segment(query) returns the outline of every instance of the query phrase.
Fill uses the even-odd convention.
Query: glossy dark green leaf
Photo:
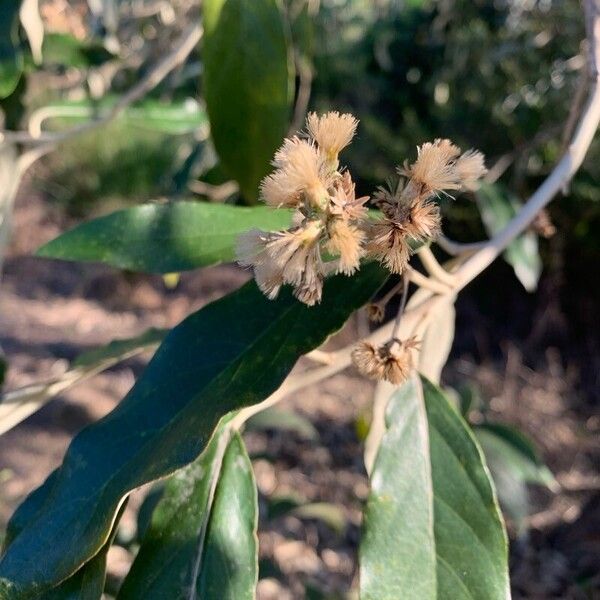
[[[24,61],[18,34],[20,0],[3,0],[0,10],[0,99],[8,97],[16,88],[22,73],[24,65]]]
[[[74,438],[59,469],[51,482],[49,494],[38,505],[31,519],[13,539],[0,562],[0,598],[14,600],[31,598],[70,575],[98,552],[107,538],[118,503],[131,490],[153,480],[166,476],[196,459],[204,448],[220,419],[229,412],[261,401],[277,389],[300,356],[318,346],[332,333],[338,330],[354,310],[365,303],[383,283],[387,273],[370,263],[353,278],[338,276],[326,281],[322,304],[309,308],[296,301],[287,289],[277,301],[267,301],[252,281],[239,290],[193,314],[170,332],[141,377],[122,402],[106,417],[85,429]]]
[[[426,599],[453,600],[506,600],[509,594],[506,536],[492,484],[480,450],[468,427],[438,388],[424,379],[414,377],[391,397],[387,410],[387,429],[378,452],[371,478],[371,489],[365,513],[363,540],[360,549],[361,575],[361,599],[366,600]]]
[[[196,202],[174,202],[167,204],[150,204],[121,210],[79,225],[43,246],[37,252],[38,256],[70,260],[102,262],[115,267],[145,272],[164,273],[178,272],[234,260],[236,240],[240,233],[255,227],[267,230],[276,230],[289,226],[291,219],[290,211],[276,210],[266,207],[238,207],[227,205]]]
[[[521,207],[521,202],[498,184],[483,184],[476,194],[477,201],[483,222],[489,235],[492,236],[505,227],[508,223],[519,211]],[[518,237],[508,246],[503,255],[505,259],[513,268],[517,277],[527,291],[535,291],[542,269],[542,263],[538,249],[538,237],[534,232],[528,231]]]
[[[73,575],[56,587],[40,595],[38,600],[102,600],[106,577],[107,558],[108,552],[115,537],[119,523],[125,508],[124,502],[115,520],[109,538],[98,553],[89,561],[85,564]]]
[[[251,464],[239,435],[232,436],[228,429],[220,426],[203,453],[195,462],[171,477],[153,514],[151,523],[134,563],[119,592],[119,600],[147,600],[169,598],[174,600],[188,598],[190,589],[195,587],[198,598],[219,598],[224,600],[253,599],[258,574],[256,529],[258,512],[256,491]]]
[[[293,95],[293,68],[288,49],[288,37],[279,2],[275,0],[204,0],[202,4],[204,20],[203,56],[204,66],[203,90],[209,116],[213,140],[223,166],[238,183],[243,194],[250,202],[257,199],[259,182],[269,170],[269,164],[287,129]]]

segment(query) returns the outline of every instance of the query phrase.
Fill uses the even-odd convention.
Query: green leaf
[[[46,65],[57,65],[62,67],[87,68],[91,66],[97,66],[113,57],[101,44],[78,39],[70,34],[52,33],[47,33],[44,37],[42,51],[43,63]]]
[[[524,482],[543,485],[553,488],[556,484],[554,476],[540,458],[533,444],[524,434],[513,427],[497,423],[485,423],[475,427],[474,431],[490,463],[501,461],[516,477]]]
[[[371,477],[371,490],[365,511],[364,534],[360,549],[361,575],[361,596],[362,600],[430,599],[457,600],[461,599],[506,600],[509,594],[506,535],[493,488],[479,448],[467,426],[438,387],[425,380],[414,377],[391,397],[387,411],[387,431],[382,441]]]
[[[166,205],[148,204],[118,211],[82,224],[44,245],[37,252],[38,256],[70,260],[101,262],[119,268],[156,273],[167,273],[184,271],[234,260],[236,239],[240,234],[254,227],[266,230],[275,230],[288,227],[291,220],[291,213],[286,210],[276,210],[266,207],[243,207],[195,202],[174,202]]]
[[[16,88],[22,73],[24,66],[24,61],[19,39],[18,31],[19,27],[19,16],[20,0],[3,0],[0,12],[0,99],[10,96]]]
[[[208,125],[207,115],[202,107],[194,100],[190,98],[183,101],[171,101],[167,103],[151,98],[147,98],[124,109],[117,118],[127,126],[156,131],[172,135],[179,135],[191,132]],[[59,118],[62,123],[82,123],[98,117],[109,112],[119,99],[117,96],[108,95],[99,100],[86,99],[73,101],[67,100],[51,103],[45,107],[54,118]]]
[[[476,195],[478,205],[485,228],[490,236],[494,235],[506,226],[511,219],[519,212],[522,205],[518,199],[498,184],[482,184]],[[518,237],[508,246],[503,255],[505,259],[513,268],[517,277],[527,291],[531,292],[536,290],[542,268],[542,263],[538,249],[538,237],[533,231],[527,231]]]
[[[101,549],[91,560],[86,563],[73,575],[54,588],[40,595],[38,600],[102,600],[106,577],[107,555],[115,537],[121,517],[124,511],[126,502],[120,508],[109,538]]]
[[[251,464],[239,434],[233,436],[227,427],[220,426],[203,453],[195,462],[171,477],[153,514],[151,524],[130,571],[119,592],[119,600],[178,598],[187,598],[190,589],[196,588],[197,598],[218,598],[234,600],[253,599],[258,573],[256,529],[258,513],[256,490]]]
[[[384,282],[387,273],[370,263],[353,278],[338,276],[326,281],[321,305],[310,308],[296,301],[287,289],[276,302],[267,300],[252,281],[233,293],[193,314],[170,332],[139,380],[125,398],[109,415],[80,432],[73,440],[60,467],[50,485],[50,492],[10,544],[0,563],[0,598],[14,600],[31,598],[70,575],[99,551],[108,536],[114,515],[121,499],[132,489],[170,474],[195,460],[205,447],[220,419],[229,412],[262,401],[277,389],[301,355],[322,344],[326,338],[341,327],[353,311],[364,304]]]
[[[293,69],[288,50],[288,35],[278,0],[204,0],[202,4],[204,20],[204,37],[203,46],[204,72],[203,88],[215,147],[224,167],[239,184],[243,194],[250,202],[257,199],[259,181],[269,172],[269,163],[286,132],[293,96]]]
[[[282,430],[294,433],[301,439],[313,441],[319,438],[318,432],[312,423],[306,418],[293,411],[276,408],[271,408],[260,412],[247,421],[246,426],[246,430],[252,431],[273,429],[278,430]]]

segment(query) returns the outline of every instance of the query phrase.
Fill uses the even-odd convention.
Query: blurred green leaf
[[[258,514],[256,491],[251,464],[239,434],[232,434],[226,427],[220,426],[203,453],[196,461],[171,477],[153,514],[150,526],[143,540],[138,554],[118,594],[119,600],[182,598],[195,589],[198,598],[217,598],[225,600],[253,599],[258,574],[256,526]]]
[[[3,0],[0,12],[0,99],[9,97],[16,88],[22,73],[24,66],[24,61],[18,34],[20,0]]]
[[[552,488],[556,486],[556,482],[554,476],[539,456],[532,442],[521,432],[513,427],[497,423],[485,423],[474,427],[475,433],[490,463],[500,461],[504,463],[514,475],[523,481],[529,483],[544,485]]]
[[[316,429],[309,419],[293,411],[276,408],[270,408],[255,415],[246,422],[246,430],[265,430],[269,429],[282,430],[293,433],[302,439],[314,441],[318,439],[319,435]]]
[[[476,194],[477,202],[485,228],[490,236],[494,235],[506,226],[511,219],[518,213],[522,205],[520,201],[497,183],[495,184],[483,184]],[[527,291],[531,292],[536,290],[542,268],[542,263],[538,249],[538,236],[532,231],[527,231],[518,237],[508,246],[503,255],[505,259],[513,268],[517,277]]]
[[[87,351],[79,355],[72,363],[72,367],[88,367],[107,360],[112,359],[124,360],[130,352],[137,352],[140,348],[151,347],[159,344],[167,334],[169,330],[163,329],[150,328],[139,336],[131,338],[113,340],[104,346]]]
[[[47,33],[44,38],[42,50],[43,61],[45,65],[56,65],[63,67],[85,68],[99,65],[111,58],[113,56],[100,44],[80,40],[70,34],[54,33]]]
[[[302,519],[311,519],[321,521],[340,537],[347,528],[347,519],[341,507],[335,504],[326,502],[315,502],[302,505],[291,510],[290,514],[298,517]]]
[[[20,531],[11,541],[0,562],[0,598],[14,600],[31,598],[61,581],[94,556],[100,549],[109,533],[114,515],[122,497],[137,487],[170,474],[192,462],[201,454],[220,419],[229,412],[262,401],[278,388],[300,356],[316,347],[342,326],[353,311],[369,300],[387,278],[386,273],[376,265],[368,264],[353,278],[338,276],[326,281],[321,305],[309,308],[295,300],[289,290],[285,290],[277,301],[268,301],[253,282],[191,315],[169,333],[139,380],[119,405],[106,417],[81,431],[72,441],[61,467],[44,486],[45,492],[35,491],[25,502],[27,510],[16,510]]]
[[[165,102],[151,98],[147,98],[128,107],[116,118],[127,126],[150,130],[173,135],[185,134],[209,125],[207,116],[203,108],[192,98],[184,100]],[[107,95],[98,100],[87,99],[83,100],[65,100],[48,104],[45,108],[50,118],[59,119],[61,123],[80,123],[87,122],[93,118],[98,118],[110,111],[120,98],[113,95]]]
[[[510,595],[508,573],[506,536],[493,488],[480,450],[468,427],[439,389],[425,379],[414,377],[391,396],[387,409],[387,431],[382,441],[371,476],[371,490],[365,511],[360,551],[361,599],[366,600],[383,600],[436,598],[446,600],[467,599],[504,600]]]
[[[228,205],[181,201],[164,204],[148,204],[118,211],[82,224],[44,245],[37,252],[37,256],[70,260],[102,262],[118,268],[157,273],[179,272],[234,260],[236,239],[240,234],[254,227],[266,230],[274,230],[289,227],[292,212],[264,207],[237,207]]]
[[[202,4],[204,19],[203,59],[204,67],[203,91],[207,106],[213,140],[223,166],[238,183],[245,198],[252,202],[257,199],[259,181],[269,172],[269,163],[286,132],[293,98],[293,66],[288,49],[288,35],[279,4],[276,0],[204,0]]]

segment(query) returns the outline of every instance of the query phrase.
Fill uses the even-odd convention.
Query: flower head
[[[460,180],[455,168],[455,162],[460,153],[459,148],[446,139],[436,139],[433,143],[429,142],[418,147],[418,157],[412,165],[405,163],[403,168],[399,169],[400,174],[404,175],[421,186],[423,192],[440,192],[438,191],[460,189]]]
[[[353,274],[360,267],[360,260],[364,253],[362,248],[365,237],[365,232],[348,221],[341,218],[333,218],[328,221],[327,229],[329,238],[325,245],[326,249],[334,255],[339,256],[339,262],[338,271],[347,275]]]
[[[410,248],[407,237],[407,233],[402,224],[387,219],[383,219],[370,225],[369,230],[369,237],[366,245],[366,249],[369,255],[383,263],[392,273],[401,274],[406,266],[410,256]]]
[[[394,339],[379,347],[365,341],[359,343],[352,352],[352,360],[360,373],[370,378],[378,380],[385,380],[395,385],[403,383],[410,375],[414,367],[414,361],[413,350],[417,348],[419,344],[414,336],[404,341]]]
[[[463,188],[472,191],[478,189],[480,178],[486,174],[487,170],[484,163],[484,157],[482,153],[474,150],[469,150],[460,156],[456,162],[455,168]]]
[[[350,144],[355,134],[358,123],[358,121],[352,114],[341,114],[336,111],[319,116],[315,113],[309,113],[307,120],[307,129],[309,134],[316,142],[328,161],[333,162],[337,162],[337,158],[340,151]]]

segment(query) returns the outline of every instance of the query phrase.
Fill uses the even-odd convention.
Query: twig
[[[313,71],[309,60],[297,53],[295,60],[299,81],[298,91],[295,105],[293,118],[289,130],[290,134],[294,134],[302,128],[310,99],[313,76]]]
[[[483,248],[489,241],[485,241],[470,243],[461,243],[450,239],[441,233],[435,241],[444,251],[453,256],[457,256],[467,254],[471,254]]]
[[[429,290],[437,294],[447,295],[451,291],[451,287],[435,279],[429,278],[425,276],[411,267],[407,267],[405,272],[409,280],[419,286]]]
[[[423,265],[430,275],[439,281],[451,287],[455,285],[455,279],[453,275],[449,273],[441,266],[428,246],[424,245],[417,252],[418,255]]]
[[[187,185],[191,191],[198,194],[206,196],[213,202],[222,202],[240,190],[236,181],[228,181],[218,185],[214,185],[201,181],[192,181]]]
[[[48,382],[32,384],[3,394],[0,398],[0,435],[11,429],[38,410],[52,399],[75,385],[84,381],[108,369],[118,363],[148,350],[156,348],[159,344],[153,342],[130,349],[117,356],[108,357],[93,364],[74,368]]]

